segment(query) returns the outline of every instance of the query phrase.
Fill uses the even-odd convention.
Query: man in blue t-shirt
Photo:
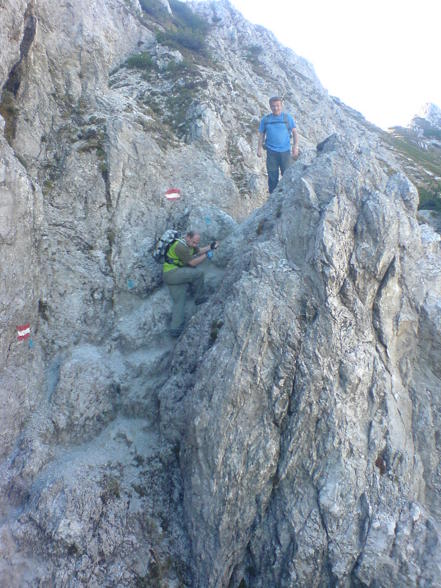
[[[282,99],[276,96],[269,99],[269,102],[272,113],[263,117],[260,123],[257,156],[262,157],[262,148],[264,147],[267,153],[266,164],[268,176],[268,182],[269,192],[272,193],[278,184],[279,176],[279,168],[282,176],[290,163],[291,155],[291,134],[293,138],[292,153],[292,158],[297,159],[298,155],[298,136],[294,119],[290,114],[282,112]]]

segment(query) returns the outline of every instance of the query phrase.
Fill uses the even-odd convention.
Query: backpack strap
[[[264,130],[266,133],[266,128],[269,123],[269,119],[271,115],[270,114],[266,114],[268,115],[265,115],[264,120]]]
[[[267,125],[274,124],[280,124],[281,121],[270,121],[270,116],[271,118],[272,114],[269,114],[264,117],[264,132],[266,132],[266,129]],[[283,122],[285,125],[288,132],[289,135],[290,133],[290,127],[289,123],[288,116],[284,111],[283,114]]]
[[[169,243],[166,248],[164,255],[165,262],[171,264],[179,266],[177,267],[182,267],[180,264],[179,260],[169,257],[167,254],[169,250],[172,246],[178,242],[179,242],[184,245],[187,245],[184,239],[180,238],[178,238]]]

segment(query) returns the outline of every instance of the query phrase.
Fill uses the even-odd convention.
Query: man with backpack
[[[268,178],[268,183],[269,193],[273,192],[277,185],[279,180],[279,168],[282,176],[290,163],[291,157],[296,160],[298,156],[298,136],[295,122],[292,115],[282,112],[283,105],[281,97],[275,96],[269,99],[271,113],[263,117],[260,123],[257,156],[262,157],[262,148],[266,149],[267,154],[266,163]],[[293,138],[292,153],[291,150],[291,134]]]
[[[175,239],[167,249],[165,255],[165,261],[163,265],[163,279],[169,289],[173,302],[172,318],[170,328],[170,334],[174,337],[178,337],[183,330],[185,303],[188,285],[191,286],[196,304],[201,304],[207,300],[204,291],[204,272],[197,266],[207,259],[212,259],[213,251],[219,244],[215,241],[204,247],[199,249],[200,236],[197,232],[189,230],[183,239]]]

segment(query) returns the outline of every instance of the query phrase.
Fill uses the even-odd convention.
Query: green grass
[[[402,138],[391,136],[386,140],[402,154],[411,158],[418,165],[423,166],[437,176],[441,176],[441,162],[440,158],[429,151],[424,151]]]
[[[206,51],[205,42],[209,27],[207,22],[192,11],[188,5],[178,0],[170,0],[170,6],[172,11],[172,15],[164,14],[160,23],[165,29],[157,33],[157,39],[159,43],[163,44],[176,49],[185,49],[191,52],[202,55],[206,55]]]
[[[190,61],[185,59],[179,62],[174,61],[170,61],[167,66],[166,71],[168,75],[173,78],[177,78],[186,75],[195,75],[198,71],[197,67]]]
[[[159,18],[163,17],[167,15],[168,17],[168,13],[165,7],[157,0],[140,0],[140,4],[143,11],[151,16],[156,17],[154,18]]]
[[[392,134],[385,133],[384,137],[387,143],[393,147],[405,160],[403,163],[406,173],[410,179],[417,187],[419,195],[419,208],[441,211],[441,182],[437,181],[434,177],[441,177],[441,150],[431,145],[427,150],[421,149],[418,145],[418,140],[415,134],[411,129],[399,127],[395,127]],[[413,166],[416,170],[411,170]],[[430,129],[434,129],[429,125]]]
[[[198,31],[204,36],[208,33],[209,27],[208,23],[200,17],[194,13],[188,5],[178,0],[170,0],[170,5],[173,15],[180,25],[182,27],[190,29],[195,32]]]
[[[441,212],[441,184],[435,184],[428,189],[423,187],[418,188],[419,198],[419,209],[433,210]]]
[[[418,140],[414,132],[410,129],[402,127],[394,127],[391,133],[385,133],[384,137],[386,141],[404,155],[408,156],[414,160],[416,164],[420,165],[431,166],[430,170],[437,175],[441,176],[441,158],[440,156],[441,150],[433,147],[430,147],[426,150],[421,149],[418,144]]]
[[[201,32],[186,28],[179,28],[173,31],[174,30],[159,32],[157,34],[157,39],[159,43],[163,44],[176,49],[185,48],[193,52],[203,54],[205,53],[205,37]]]
[[[155,68],[155,66],[151,56],[147,52],[143,52],[138,54],[133,55],[128,58],[123,65],[128,68],[133,69],[138,69],[146,71],[149,71]]]

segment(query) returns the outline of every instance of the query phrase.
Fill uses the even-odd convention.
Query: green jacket
[[[163,265],[163,271],[164,273],[178,268],[186,266],[191,259],[198,250],[197,248],[189,247],[184,240],[179,239],[174,241],[169,248],[165,257],[165,262]]]

